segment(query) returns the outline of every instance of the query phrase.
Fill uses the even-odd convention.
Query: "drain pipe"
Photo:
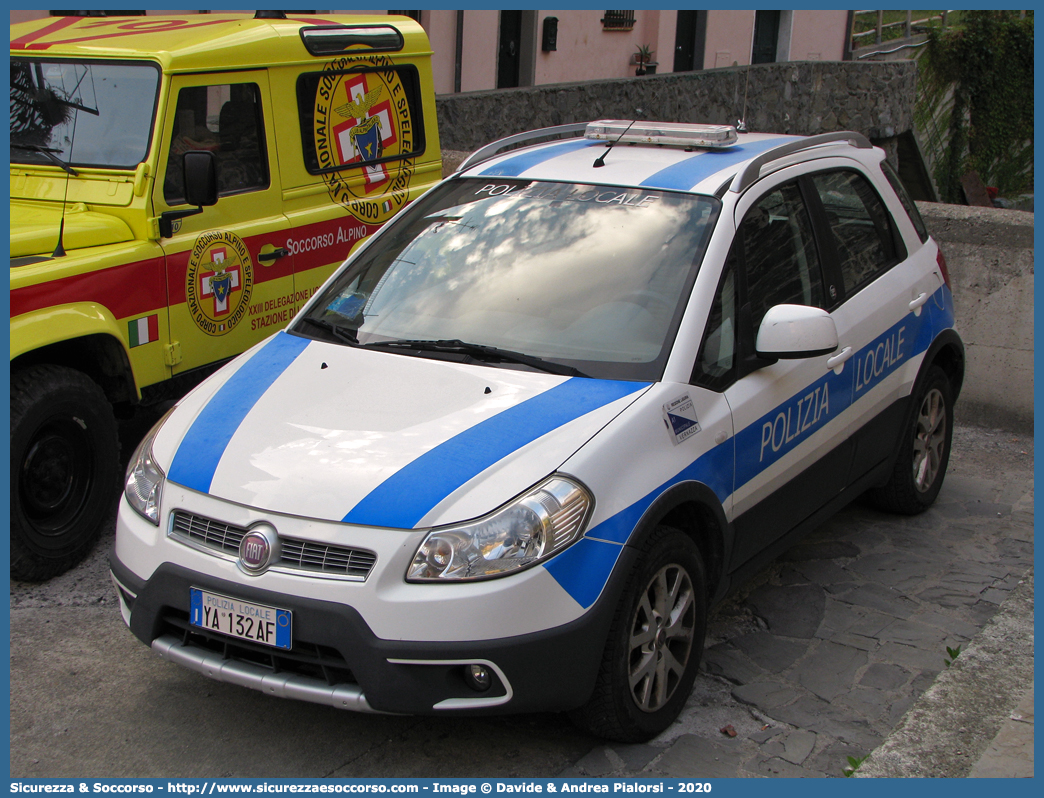
[[[463,44],[464,10],[457,10],[456,29],[455,60],[454,93],[461,93],[462,60]]]

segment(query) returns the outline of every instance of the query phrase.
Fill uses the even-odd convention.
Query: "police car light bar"
[[[707,147],[714,148],[731,146],[738,141],[737,131],[734,127],[725,125],[703,125],[699,124],[634,122],[627,120],[601,120],[587,124],[585,137],[589,139],[626,143],[653,144],[687,147]]]

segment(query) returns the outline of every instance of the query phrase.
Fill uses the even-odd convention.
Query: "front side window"
[[[747,296],[751,310],[752,327],[755,335],[764,316],[771,307],[781,304],[793,304],[824,307],[822,272],[809,216],[798,186],[791,183],[776,188],[760,199],[744,218],[738,232],[742,241],[747,287]]]
[[[179,91],[164,183],[164,198],[169,205],[184,204],[184,193],[182,155],[189,150],[205,150],[214,152],[217,156],[219,197],[266,188],[269,183],[267,158],[265,152],[260,94],[256,83],[184,87]]]
[[[699,354],[696,361],[692,381],[696,384],[712,390],[722,390],[730,381],[737,358],[737,289],[735,273],[735,256],[730,252],[709,316]]]
[[[148,156],[156,109],[160,76],[159,67],[149,63],[63,61],[11,58],[10,131],[11,163],[42,164],[105,168],[133,169]]]
[[[443,185],[398,217],[349,268],[331,282],[306,315],[314,322],[299,320],[294,331],[345,343],[380,348],[412,341],[433,342],[459,341],[499,348],[569,366],[591,377],[654,380],[660,377],[720,205],[717,199],[645,189],[503,180],[459,180]]]

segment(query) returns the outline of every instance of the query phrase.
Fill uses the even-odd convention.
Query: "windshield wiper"
[[[78,176],[78,173],[67,163],[53,154],[60,151],[60,150],[39,145],[10,143],[10,146],[15,149],[36,152],[41,154],[72,176]]]
[[[310,323],[328,332],[342,342],[354,346],[359,344],[358,338],[354,331],[349,328],[334,324],[325,320],[304,316],[301,321]]]
[[[526,365],[543,372],[565,376],[586,377],[587,375],[572,366],[557,363],[535,356],[519,352],[481,344],[466,342],[456,339],[446,340],[395,340],[372,342],[361,345],[365,348],[383,348],[438,352],[459,353],[477,356],[484,359],[490,359]]]

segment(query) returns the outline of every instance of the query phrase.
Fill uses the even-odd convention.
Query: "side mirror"
[[[186,200],[189,205],[198,207],[211,206],[218,202],[217,163],[216,156],[212,151],[186,151],[183,156],[183,169]]]
[[[789,359],[801,359],[828,354],[835,351],[839,345],[836,327],[832,318],[825,310],[808,306],[783,304],[772,307],[764,316],[758,331],[755,347],[757,355],[764,358]]]
[[[213,151],[187,151],[182,156],[183,179],[186,201],[189,206],[195,206],[187,209],[164,211],[159,218],[159,230],[161,238],[173,237],[175,221],[202,213],[203,206],[214,206],[218,200],[217,161]]]

